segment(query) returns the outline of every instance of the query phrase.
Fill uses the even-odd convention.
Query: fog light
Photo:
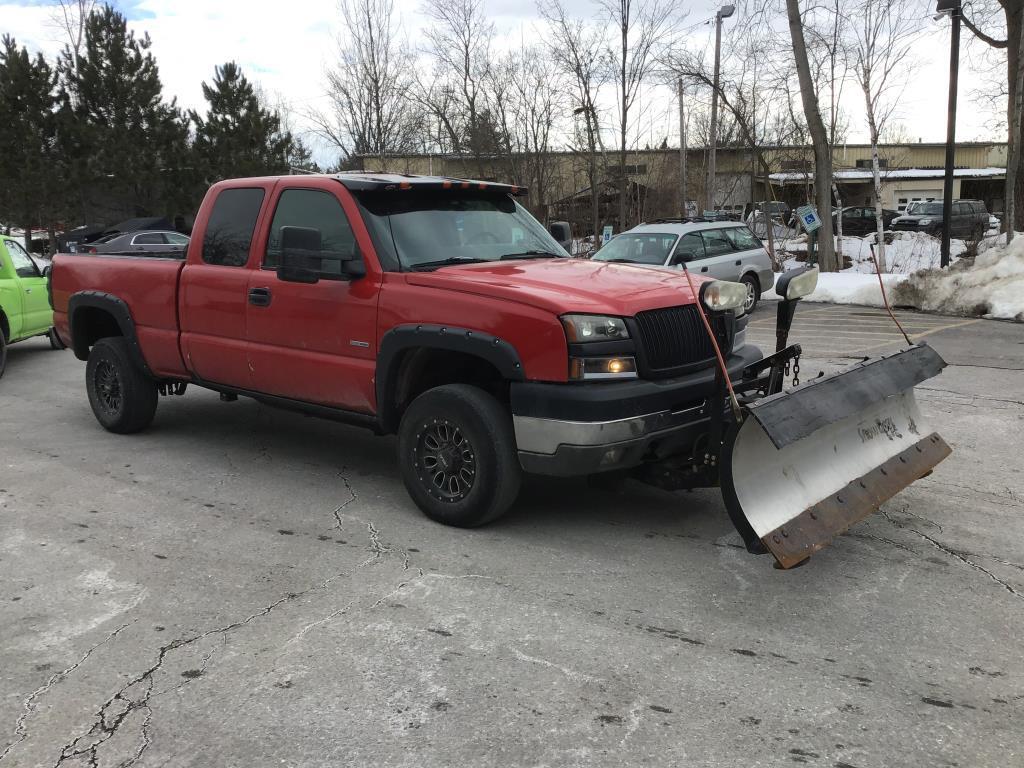
[[[570,358],[569,378],[575,380],[625,379],[636,378],[636,363],[634,357],[589,357],[585,358]]]

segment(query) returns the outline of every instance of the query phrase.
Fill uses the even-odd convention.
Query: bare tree
[[[597,0],[599,6],[605,11],[618,39],[609,49],[609,55],[614,63],[614,78],[617,86],[619,147],[619,230],[627,229],[627,204],[628,176],[626,172],[626,161],[631,112],[636,102],[642,84],[648,79],[668,40],[672,38],[682,17],[676,15],[676,4],[668,0]]]
[[[964,25],[981,41],[995,50],[1006,50],[1006,62],[1008,145],[1008,153],[1016,157],[1012,171],[1008,158],[1007,185],[1014,184],[1013,200],[1024,199],[1024,154],[1018,147],[1024,139],[1024,126],[1019,119],[1021,97],[1019,84],[1024,87],[1021,72],[1024,62],[1021,57],[1024,46],[1024,4],[1019,0],[979,0],[964,8],[962,15]],[[1015,206],[1012,212],[1007,209],[1004,219],[1004,229],[1008,232],[1015,228],[1024,229],[1024,206]],[[998,37],[1005,30],[1005,39]]]
[[[474,158],[479,172],[483,155],[496,149],[492,118],[485,106],[485,82],[492,66],[491,47],[495,29],[484,8],[482,0],[425,0],[423,10],[433,23],[424,31],[429,44],[427,52],[435,64],[435,80],[424,95],[429,99],[432,112],[439,121],[448,123],[448,131],[456,152],[468,149]],[[448,116],[444,116],[438,108],[441,103],[458,108],[457,124]]]
[[[812,141],[815,159],[814,182],[815,199],[821,223],[818,238],[819,249],[818,260],[823,272],[837,271],[840,267],[835,253],[831,209],[832,159],[829,137],[819,109],[818,99],[811,73],[799,4],[799,0],[786,0],[787,15],[793,47],[793,54],[799,82],[804,114]]]
[[[99,0],[58,0],[51,8],[49,23],[60,37],[62,42],[66,42],[70,55],[66,58],[73,71],[77,75],[79,57],[82,53],[82,47],[84,43],[86,23],[91,13],[99,7]]]
[[[861,0],[852,15],[855,20],[852,25],[856,42],[855,55],[856,61],[855,76],[864,96],[872,158],[872,174],[878,248],[881,270],[887,270],[883,232],[884,226],[881,191],[881,175],[878,146],[879,138],[898,106],[899,98],[905,89],[912,64],[909,57],[919,26],[921,3],[916,0]]]
[[[569,19],[560,0],[542,0],[537,7],[552,30],[550,53],[557,66],[568,79],[571,85],[573,116],[583,116],[584,130],[577,145],[585,146],[587,161],[587,174],[591,203],[591,222],[595,248],[599,245],[602,226],[600,218],[600,178],[598,168],[598,153],[604,154],[599,113],[597,105],[602,87],[607,83],[609,74],[602,58],[604,42],[600,29],[580,19]]]
[[[1018,56],[1016,79],[1012,92],[1014,97],[1010,112],[1009,136],[1007,170],[1005,183],[1004,226],[1007,244],[1012,242],[1016,226],[1018,205],[1016,193],[1022,153],[1021,112],[1024,107],[1024,62]],[[1024,24],[1018,22],[1019,33],[1018,52],[1024,47]]]
[[[317,127],[317,132],[336,146],[345,158],[357,155],[383,155],[413,150],[421,125],[409,95],[412,84],[412,63],[400,39],[393,0],[339,0],[339,11],[344,30],[336,36],[339,52],[337,63],[327,72],[328,93],[331,103],[330,112],[312,112],[309,117]]]

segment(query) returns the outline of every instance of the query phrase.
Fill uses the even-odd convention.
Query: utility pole
[[[958,81],[960,31],[961,25],[961,0],[938,0],[936,9],[939,14],[949,13],[952,20],[948,105],[943,208],[943,216],[940,263],[942,268],[949,267],[950,261],[951,222],[954,183],[955,147]]]
[[[717,12],[715,18],[715,32],[716,36],[714,66],[711,120],[710,124],[709,139],[708,174],[706,196],[706,210],[715,211],[716,161],[718,102],[718,96],[720,77],[721,42],[722,20],[732,15],[736,8],[732,5],[724,5]]]
[[[680,152],[679,162],[680,168],[680,218],[688,217],[687,202],[687,143],[684,104],[684,93],[682,77],[679,77],[677,85],[679,108]]]

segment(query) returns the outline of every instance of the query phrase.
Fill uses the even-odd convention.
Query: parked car
[[[876,210],[872,207],[853,206],[844,208],[842,212],[842,228],[844,236],[863,236],[871,234],[877,231],[876,222]],[[883,209],[883,229],[890,230],[893,221],[900,215],[898,211]],[[838,211],[834,211],[833,215],[834,231],[838,232],[836,225],[838,217]]]
[[[769,216],[775,221],[787,227],[791,228],[795,226],[795,216],[789,204],[779,201],[764,201],[754,203],[752,208],[749,210],[744,218],[747,224],[752,224],[756,217],[760,218],[766,210]]]
[[[82,248],[80,252],[117,254],[132,253],[172,254],[183,255],[190,241],[188,236],[172,231],[138,231],[132,232],[108,235]]]
[[[721,280],[741,282],[747,287],[747,297],[743,310],[748,313],[754,309],[762,293],[773,286],[774,276],[770,257],[760,241],[747,226],[734,222],[711,222],[699,220],[667,219],[642,224],[617,236],[592,257],[597,261],[634,264],[644,266],[680,269],[684,266],[695,274]]]
[[[980,240],[989,227],[989,214],[983,201],[975,200],[955,200],[952,205],[951,220],[951,236],[957,238],[975,240]],[[913,213],[899,216],[892,221],[892,228],[897,231],[915,231],[922,232],[941,237],[943,221],[943,202],[935,201],[922,203],[916,206]]]
[[[783,392],[801,352],[787,337],[797,302],[817,285],[817,268],[800,269],[779,277],[778,350],[768,358],[744,339],[748,318],[735,316],[747,297],[743,284],[570,257],[516,200],[522,187],[446,178],[356,173],[231,180],[213,185],[200,207],[186,260],[61,254],[54,257],[53,292],[57,330],[84,362],[87,399],[100,426],[114,433],[139,432],[153,421],[160,396],[181,395],[189,384],[362,426],[397,437],[396,462],[410,497],[429,518],[448,525],[472,528],[500,517],[516,500],[523,472],[567,476],[619,471],[663,488],[721,487],[728,514],[751,552],[771,552],[783,568],[795,566],[943,459],[949,450],[914,406],[912,388],[945,365],[932,349],[922,344]],[[683,234],[730,244],[727,224]],[[888,440],[871,440],[882,428]]]
[[[0,377],[2,377],[6,366],[8,345],[37,336],[48,335],[55,350],[64,347],[57,334],[52,332],[53,316],[48,296],[48,277],[14,237],[0,235]]]

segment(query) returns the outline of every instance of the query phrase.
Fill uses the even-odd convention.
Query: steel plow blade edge
[[[926,424],[914,396],[913,385],[936,374],[946,364],[931,348],[919,346],[886,358],[870,361],[752,405],[746,419],[732,435],[724,459],[722,486],[730,514],[749,545],[756,536],[785,569],[800,563],[839,534],[877,510],[881,504],[930,471],[952,451],[945,441]]]

